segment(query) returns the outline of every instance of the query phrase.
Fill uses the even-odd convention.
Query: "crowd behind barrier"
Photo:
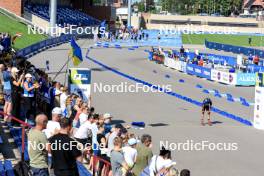
[[[225,56],[218,55],[214,54],[201,53],[197,54],[197,52],[189,52],[188,50],[182,53],[179,51],[174,50],[164,51],[160,48],[158,49],[153,48],[149,53],[148,59],[153,60],[158,63],[185,73],[210,80],[222,83],[231,85],[244,86],[251,86],[255,85],[255,73],[264,70],[264,67],[254,64],[248,64],[243,66],[243,68],[239,68],[237,65],[237,59],[233,57]]]
[[[264,50],[257,49],[253,48],[249,48],[240,46],[237,46],[225,44],[220,43],[212,42],[205,40],[205,46],[210,49],[220,50],[228,52],[230,52],[238,54],[243,54],[247,56],[252,55],[256,55],[260,57],[260,58],[264,58]]]
[[[18,51],[13,59],[7,63],[3,61],[0,65],[0,78],[4,94],[5,104],[4,108],[5,120],[10,126],[19,126],[21,122],[26,122],[32,127],[26,137],[22,137],[20,142],[20,136],[15,136],[18,140],[19,147],[22,153],[26,153],[26,160],[30,159],[30,169],[35,173],[40,173],[48,174],[46,163],[40,162],[47,157],[45,152],[37,150],[32,153],[32,149],[28,150],[29,148],[21,144],[25,144],[43,141],[45,142],[43,134],[38,131],[43,131],[48,140],[51,144],[58,139],[66,139],[73,140],[83,147],[82,150],[77,149],[71,154],[64,153],[63,156],[68,155],[66,158],[61,158],[61,153],[50,148],[52,159],[52,166],[55,172],[62,168],[70,169],[68,174],[77,168],[75,160],[86,162],[94,174],[105,176],[120,176],[120,173],[130,175],[140,175],[143,170],[148,173],[158,172],[166,176],[177,176],[178,174],[171,156],[171,151],[162,148],[159,155],[153,155],[150,147],[152,141],[150,135],[144,135],[140,138],[127,130],[131,127],[111,123],[112,116],[107,113],[99,115],[94,112],[94,108],[91,105],[91,99],[85,103],[79,95],[68,93],[67,87],[63,86],[58,82],[52,81],[44,71],[34,67],[25,57],[37,52],[50,46],[69,41],[72,36],[63,36],[51,39],[48,39]],[[152,166],[156,161],[157,157],[159,169],[155,170]],[[19,117],[20,121],[17,124],[10,115]],[[44,112],[47,116],[40,114],[37,112]],[[24,135],[23,132],[18,135]],[[92,150],[90,146],[95,147]]]

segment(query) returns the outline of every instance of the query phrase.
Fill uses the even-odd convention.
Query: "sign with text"
[[[89,69],[83,68],[70,68],[69,71],[69,78],[70,92],[78,95],[83,98],[84,101],[88,101],[91,94],[91,72]]]

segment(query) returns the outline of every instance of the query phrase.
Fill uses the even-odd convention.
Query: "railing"
[[[69,41],[72,37],[85,38],[92,38],[93,36],[92,34],[88,34],[86,35],[62,35],[58,37],[46,39],[47,40],[41,41],[39,42],[22,49],[18,51],[17,50],[16,56],[23,56],[23,57],[35,52],[39,51],[40,50],[60,43],[65,43]]]
[[[99,163],[102,162],[104,169],[100,176],[108,176],[110,171],[111,163],[95,155],[93,155],[93,163],[92,172],[94,176],[96,175],[100,168],[97,167],[99,167]]]
[[[30,125],[27,123],[26,123],[23,121],[13,116],[9,115],[8,115],[2,111],[0,111],[0,115],[4,116],[8,116],[8,118],[16,122],[17,122],[22,125],[22,147],[21,156],[21,160],[24,161],[25,145],[25,128],[28,127],[30,128],[32,126]]]

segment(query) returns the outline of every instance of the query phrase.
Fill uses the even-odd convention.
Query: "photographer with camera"
[[[33,115],[34,117],[35,115],[35,104],[34,102],[35,98],[35,94],[34,90],[39,88],[40,87],[38,83],[34,83],[32,77],[33,76],[29,73],[28,72],[25,76],[25,80],[23,84],[23,93],[24,107],[25,119],[30,120],[32,120],[28,118]],[[33,109],[33,111],[32,112],[29,110]]]

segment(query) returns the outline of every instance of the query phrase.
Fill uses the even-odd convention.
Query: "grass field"
[[[22,33],[22,37],[16,39],[15,43],[16,44],[12,47],[16,49],[21,49],[47,38],[47,36],[35,34],[28,34],[28,29],[26,25],[14,19],[4,15],[1,12],[0,14],[0,32],[7,32],[11,34],[11,36],[12,36],[17,33]]]
[[[205,39],[207,39],[209,41],[221,43],[234,45],[241,46],[249,46],[248,42],[248,38],[251,37],[252,39],[252,45],[250,46],[257,47],[263,47],[264,45],[264,36],[258,36],[240,35],[231,35],[205,34],[183,34],[182,37],[182,42],[185,44],[204,44]]]

